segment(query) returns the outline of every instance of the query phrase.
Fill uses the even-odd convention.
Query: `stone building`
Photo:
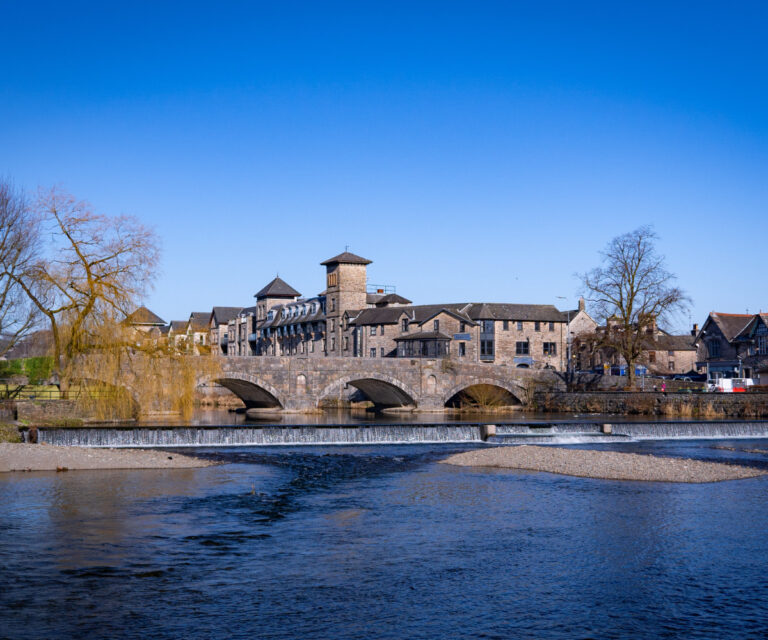
[[[370,260],[346,251],[321,263],[325,268],[325,289],[315,297],[305,298],[278,276],[255,294],[256,305],[230,314],[223,332],[224,313],[212,312],[210,321],[213,352],[227,355],[379,358],[445,358],[471,362],[488,362],[524,368],[565,368],[567,359],[567,339],[570,319],[572,331],[587,322],[582,304],[579,310],[563,313],[551,305],[535,305],[463,302],[446,304],[416,305],[390,288],[368,285],[367,270]]]
[[[702,373],[706,372],[711,378],[726,377],[754,377],[756,373],[768,364],[768,314],[734,314],[711,312],[702,326],[701,330],[695,331],[695,341],[697,349],[696,367]]]
[[[242,307],[228,307],[218,306],[213,308],[209,316],[208,324],[209,328],[209,341],[212,355],[228,355],[228,323],[240,313]]]
[[[644,330],[641,353],[636,361],[636,367],[639,367],[638,373],[644,369],[652,374],[665,375],[688,373],[696,370],[696,347],[694,343],[693,333],[678,335],[671,334],[659,328],[655,322],[651,322]],[[578,337],[574,351],[578,369],[592,369],[623,374],[626,363],[624,359],[615,347],[616,338],[611,338],[610,333],[616,330],[616,325],[609,320],[606,325],[597,327],[592,334],[584,333]]]

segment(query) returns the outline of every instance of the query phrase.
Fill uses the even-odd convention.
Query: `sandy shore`
[[[766,474],[763,470],[740,466],[684,459],[592,450],[568,449],[550,446],[535,446],[521,445],[475,450],[451,456],[441,462],[461,466],[477,466],[533,470],[582,477],[605,479],[668,482],[701,483],[754,477]]]
[[[109,449],[31,444],[0,443],[0,472],[21,471],[46,471],[96,469],[146,469],[191,468],[211,466],[213,462],[206,460],[164,451],[133,449]]]

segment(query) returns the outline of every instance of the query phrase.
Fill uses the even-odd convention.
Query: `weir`
[[[95,447],[181,447],[301,445],[390,444],[423,443],[465,443],[482,442],[516,444],[566,444],[613,443],[625,440],[735,438],[768,438],[768,421],[760,421],[674,422],[634,422],[612,423],[607,433],[604,422],[503,423],[492,425],[473,423],[427,424],[304,425],[210,426],[83,427],[79,428],[41,427],[37,428],[37,441],[46,444]]]
[[[38,429],[38,442],[56,445],[99,447],[257,446],[274,445],[324,445],[482,442],[481,425],[472,424],[425,425],[421,424],[387,425],[296,426],[145,427],[139,428],[56,428],[44,427]]]

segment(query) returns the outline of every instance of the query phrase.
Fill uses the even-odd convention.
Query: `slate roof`
[[[394,304],[407,305],[412,303],[412,301],[407,299],[402,296],[393,293],[381,296],[375,303],[376,305],[383,304]]]
[[[750,321],[745,326],[735,337],[737,339],[749,339],[759,320],[768,328],[768,314],[760,313],[752,316]]]
[[[150,325],[163,326],[167,323],[161,318],[146,307],[145,306],[141,306],[134,311],[125,318],[125,323],[132,325]]]
[[[170,322],[170,329],[175,333],[186,333],[187,320],[175,320]]]
[[[209,321],[212,316],[217,326],[218,325],[226,324],[240,313],[242,307],[213,307],[211,314],[209,314]]]
[[[730,342],[747,326],[754,316],[754,314],[731,314],[712,312],[710,318],[720,329],[724,336]]]
[[[191,326],[193,331],[205,331],[208,329],[208,325],[210,318],[210,312],[192,312],[188,321]]]
[[[346,251],[320,263],[323,266],[327,266],[335,264],[356,264],[367,265],[372,263],[372,261]]]
[[[411,322],[421,323],[444,310],[451,312],[469,321],[492,320],[534,321],[551,322],[565,322],[561,312],[551,305],[539,305],[488,303],[452,303],[445,304],[374,308],[361,310],[350,323],[357,325],[386,324],[396,324],[402,314],[406,314]]]
[[[253,296],[258,299],[268,297],[273,297],[282,298],[280,297],[293,298],[302,295],[279,277],[275,277],[274,279]]]
[[[420,332],[413,334],[406,334],[402,336],[395,337],[394,341],[398,342],[403,341],[428,340],[451,340],[451,337],[441,332],[431,331],[433,332]]]
[[[649,350],[688,351],[696,351],[693,341],[693,337],[688,334],[678,335],[662,334],[652,341],[649,341],[646,348]]]
[[[272,321],[265,319],[258,322],[256,329],[275,328],[282,326],[293,325],[320,321],[325,319],[325,314],[323,311],[321,303],[318,299],[311,299],[304,302],[308,305],[315,304],[317,309],[314,313],[308,313],[304,315],[286,317],[282,319],[282,310],[286,305],[275,305],[269,310],[274,312]]]

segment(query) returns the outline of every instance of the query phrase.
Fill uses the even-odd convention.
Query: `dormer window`
[[[409,321],[407,318],[403,318],[401,322],[401,331],[404,332],[408,332],[409,328]]]
[[[433,322],[433,328],[434,332],[439,332],[439,319],[435,319]]]

